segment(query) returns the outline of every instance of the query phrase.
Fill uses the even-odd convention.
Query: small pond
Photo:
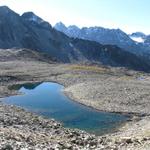
[[[58,121],[64,123],[62,124],[66,127],[73,128],[77,128],[92,133],[99,135],[109,132],[114,131],[121,123],[125,122],[128,118],[127,116],[119,114],[102,112],[93,109],[77,103],[71,100],[66,96],[64,95],[63,90],[63,86],[59,84],[50,82],[43,82],[45,83],[32,84],[28,84],[19,86],[15,86],[15,88],[18,88],[19,92],[23,93],[23,95],[11,96],[4,99],[5,104],[6,103],[15,105],[20,106],[30,111],[49,118],[53,118]]]

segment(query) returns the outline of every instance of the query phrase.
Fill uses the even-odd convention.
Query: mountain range
[[[55,29],[64,33],[70,37],[88,40],[99,42],[101,44],[105,44],[116,45],[121,48],[122,48],[127,51],[128,51],[137,55],[145,55],[150,54],[150,43],[148,39],[149,39],[150,35],[148,36],[141,32],[137,32],[130,35],[126,34],[126,33],[119,29],[109,29],[101,27],[91,27],[87,28],[87,27],[80,28],[74,25],[73,25],[66,27],[61,21],[54,26]]]
[[[25,48],[33,50],[44,53],[48,55],[56,61],[66,63],[94,63],[112,66],[118,66],[147,71],[150,70],[150,63],[147,61],[149,57],[145,57],[149,52],[149,43],[150,39],[148,35],[144,42],[145,43],[138,43],[133,40],[129,36],[119,29],[112,29],[112,30],[99,27],[84,28],[80,29],[78,27],[74,26],[67,27],[61,23],[60,23],[53,27],[47,22],[32,12],[27,12],[21,15],[16,13],[6,6],[0,6],[0,49],[21,48]]]

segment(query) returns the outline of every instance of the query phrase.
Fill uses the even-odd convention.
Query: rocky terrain
[[[87,149],[111,150],[122,149],[126,150],[128,148],[133,149],[146,149],[148,150],[150,145],[149,140],[150,140],[149,133],[142,133],[143,135],[140,134],[131,128],[128,127],[127,133],[120,130],[117,134],[107,135],[102,136],[98,137],[89,134],[79,130],[73,129],[75,130],[63,128],[61,124],[52,119],[45,119],[41,117],[28,112],[20,108],[16,108],[15,106],[8,106],[1,104],[0,107],[0,150],[23,149],[61,149],[70,149],[74,150]],[[149,124],[147,124],[147,120],[142,120],[134,125],[141,129],[149,130]],[[135,135],[130,135],[135,132]]]
[[[148,77],[140,77],[134,78],[125,76],[118,78],[114,77],[110,77],[105,79],[95,80],[90,80],[86,82],[77,83],[70,86],[65,89],[66,92],[70,92],[70,96],[74,99],[86,105],[91,106],[100,110],[112,112],[127,112],[141,114],[150,114],[149,107],[150,109],[150,102],[149,104],[150,97],[149,93],[150,89],[150,78]]]
[[[2,101],[5,96],[15,95],[13,94],[20,94],[15,90],[11,88],[14,85],[18,84],[48,81],[53,81],[65,85],[65,93],[76,101],[94,108],[105,111],[123,113],[132,113],[133,117],[130,121],[120,127],[117,132],[97,137],[84,132],[83,131],[66,129],[59,123],[53,120],[45,119],[44,118],[28,112],[20,108],[13,106],[11,106],[0,103],[0,149],[75,149],[96,149],[117,150],[115,149],[124,150],[128,149],[135,150],[149,150],[150,144],[150,120],[149,113],[150,115],[149,90],[150,78],[148,73],[134,71],[123,68],[116,68],[92,65],[89,66],[81,64],[76,65],[55,63],[51,61],[44,61],[47,56],[39,54],[38,52],[33,52],[29,50],[20,49],[18,50],[0,50],[0,58],[4,58],[0,62],[0,96]]]

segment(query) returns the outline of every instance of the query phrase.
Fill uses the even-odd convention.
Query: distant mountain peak
[[[68,28],[73,29],[81,29],[77,26],[75,25],[71,25],[69,26],[68,27]]]
[[[58,26],[56,25],[61,26],[62,26],[66,27],[65,24],[60,21],[61,22],[56,23],[55,26]]]
[[[26,12],[22,14],[22,16],[25,20],[32,21],[39,23],[44,22],[44,20],[39,17],[32,12]]]
[[[32,12],[26,12],[21,15],[23,16],[38,16],[36,15]]]
[[[7,6],[0,6],[0,10],[13,11]]]
[[[41,18],[32,12],[27,12],[23,13],[21,17],[26,21],[28,21],[34,24],[39,25],[40,25],[45,28],[50,29],[51,27],[51,25],[47,22],[45,21]]]
[[[129,36],[140,37],[146,37],[146,35],[144,33],[140,32],[135,32],[133,33]]]
[[[59,22],[55,24],[54,28],[59,31],[61,32],[65,32],[67,29],[67,27],[65,26],[66,25],[61,22]]]
[[[140,32],[135,32],[129,35],[129,37],[133,40],[138,43],[144,43],[145,39],[146,39],[146,35],[144,33]]]
[[[0,6],[0,15],[3,15],[12,14],[19,15],[17,13],[12,10],[7,6]]]

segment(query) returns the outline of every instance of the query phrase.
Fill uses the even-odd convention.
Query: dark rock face
[[[150,47],[150,36],[149,34],[146,38],[144,43],[149,45]]]
[[[79,49],[83,56],[84,55],[87,59],[92,61],[94,57],[96,61],[98,61],[103,62],[101,63],[105,65],[116,66],[123,66],[131,68],[135,68],[139,70],[149,70],[149,65],[143,60],[137,56],[133,54],[123,50],[114,45],[115,46],[109,45],[100,45],[99,43],[88,41],[83,40],[79,39],[74,39],[72,43]],[[92,50],[92,54],[91,52]]]
[[[6,48],[15,47],[16,45],[21,46],[20,39],[22,36],[22,35],[26,30],[26,28],[20,23],[21,21],[21,19],[18,14],[17,14],[8,8],[9,7],[3,6],[5,7],[0,7],[0,47],[2,48]]]
[[[11,10],[7,6],[2,6],[0,9],[0,48],[6,49],[11,48],[25,48],[34,50],[47,53],[49,56],[55,60],[67,63],[74,62],[74,63],[79,62],[94,62],[107,65],[116,66],[123,66],[135,69],[142,70],[147,70],[150,68],[146,61],[135,55],[122,49],[112,45],[108,45],[104,46],[96,42],[84,40],[75,39],[71,38],[64,34],[52,28],[50,24],[34,14],[33,12],[29,12],[25,13],[21,16]],[[114,30],[104,33],[103,37],[107,36],[111,42],[115,37],[119,31],[121,37],[124,36],[124,42],[128,38],[126,34],[119,30]],[[70,32],[75,29],[74,35],[76,33],[80,34],[80,29],[75,26],[70,26]],[[91,28],[91,33],[96,39],[96,33],[95,28]],[[86,33],[87,29],[86,28],[81,30],[83,36]],[[67,29],[61,24],[63,30]],[[131,46],[134,41],[130,40]],[[99,30],[104,31],[104,29],[97,29]],[[106,39],[101,38],[102,41]],[[108,44],[106,43],[102,42],[104,44]],[[114,43],[112,42],[112,44],[116,44]],[[82,38],[85,39],[87,38]]]

